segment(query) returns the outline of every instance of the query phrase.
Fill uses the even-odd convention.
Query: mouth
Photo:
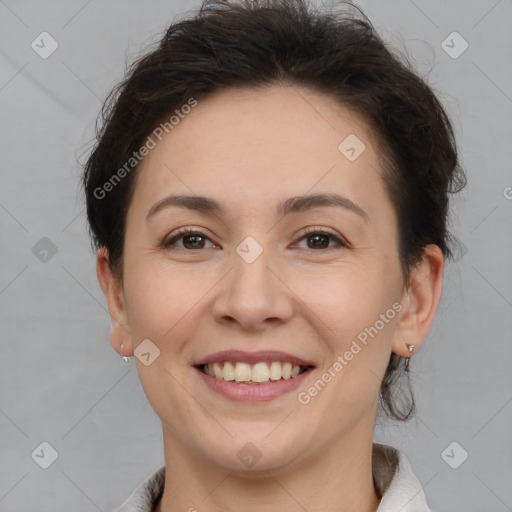
[[[194,365],[195,367],[205,375],[220,381],[226,381],[233,384],[248,385],[267,385],[281,381],[287,381],[296,378],[313,369],[315,365],[303,365],[293,364],[289,361],[260,361],[254,364],[238,361],[222,361],[205,364]]]
[[[304,384],[316,367],[312,361],[303,359],[287,352],[272,350],[261,350],[257,352],[249,352],[238,350],[224,350],[209,355],[192,363],[200,379],[207,388],[216,394],[235,402],[261,403],[271,401],[290,394],[300,386]]]

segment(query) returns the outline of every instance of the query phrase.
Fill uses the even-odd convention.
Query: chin
[[[279,435],[275,432],[268,436],[272,429],[267,429],[263,435],[260,430],[259,435],[251,436],[246,434],[237,436],[234,440],[230,438],[220,445],[217,440],[212,440],[215,450],[207,450],[206,457],[210,459],[212,463],[244,477],[268,477],[268,471],[273,471],[281,469],[294,463],[300,457],[304,447],[293,435],[288,437],[284,431]],[[296,436],[300,439],[304,436]]]

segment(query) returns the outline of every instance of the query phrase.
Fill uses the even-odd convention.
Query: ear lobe
[[[401,314],[392,347],[394,353],[403,357],[411,357],[407,345],[415,345],[416,352],[425,339],[433,323],[442,292],[442,284],[444,265],[444,256],[441,250],[437,245],[432,244],[425,247],[422,260],[412,272],[408,289],[404,293],[401,302],[404,306],[404,310]]]
[[[108,308],[111,318],[111,326],[109,338],[114,350],[123,356],[129,356],[133,354],[133,346],[131,336],[128,328],[127,313],[125,305],[124,292],[122,280],[117,279],[113,274],[109,264],[108,251],[106,247],[101,247],[98,251],[97,256],[96,269],[98,281],[106,298]]]

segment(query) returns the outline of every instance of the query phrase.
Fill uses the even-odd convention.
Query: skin
[[[135,359],[143,390],[162,423],[166,465],[165,491],[156,509],[161,512],[195,509],[202,511],[309,511],[374,512],[380,504],[372,482],[371,455],[379,389],[391,352],[410,357],[406,344],[415,344],[417,350],[429,332],[441,296],[444,259],[438,246],[428,246],[408,285],[403,282],[397,250],[398,236],[397,218],[382,181],[378,150],[363,119],[328,97],[299,87],[274,86],[263,89],[224,90],[201,100],[191,113],[148,154],[139,168],[135,191],[127,213],[123,279],[116,279],[110,269],[106,249],[97,251],[97,274],[112,317],[111,344],[120,355],[132,355],[143,339],[151,339],[161,353],[149,367]],[[191,364],[210,353],[228,349],[252,351],[267,349],[282,350],[315,362],[316,368],[299,389],[266,403],[236,403],[214,393],[200,380]],[[403,309],[305,406],[298,401],[297,392],[306,390],[348,349],[361,331],[372,325],[398,300]],[[333,191],[349,197],[367,213],[369,221],[343,208],[323,207],[282,217],[275,212],[276,203],[291,196]],[[163,210],[146,222],[147,211],[158,201],[172,193],[205,195],[223,203],[228,213],[218,216],[175,207]],[[349,134],[356,134],[367,148],[355,161],[349,161],[337,148]],[[236,253],[236,247],[249,235],[263,247],[263,253],[250,265]],[[303,232],[307,226],[330,231],[349,242],[349,247],[338,246],[333,239],[324,238],[320,249]],[[204,232],[204,240],[179,239],[174,248],[162,249],[162,243],[183,226]],[[248,441],[254,444],[263,456],[252,468],[245,467],[236,454]]]

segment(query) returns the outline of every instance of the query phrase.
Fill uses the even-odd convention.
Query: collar
[[[376,512],[432,512],[428,507],[422,486],[414,474],[407,458],[394,447],[374,442],[372,453],[372,464],[374,483],[377,493],[382,500]]]

